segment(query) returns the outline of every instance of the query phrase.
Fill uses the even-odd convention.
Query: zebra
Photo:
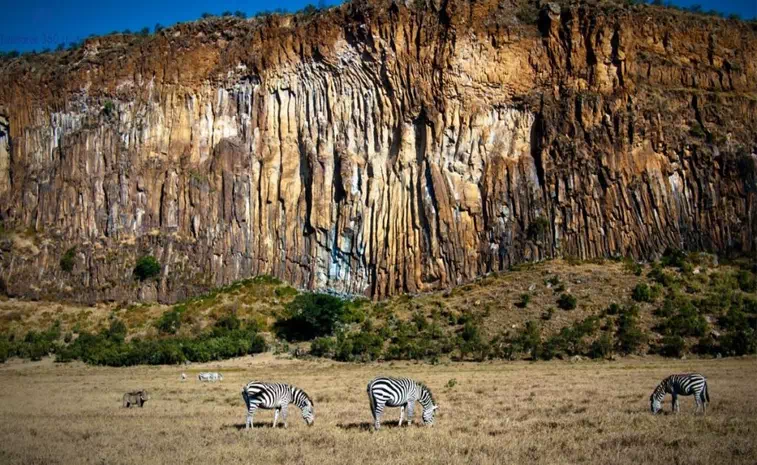
[[[436,403],[429,388],[422,383],[408,378],[378,377],[368,383],[367,389],[371,410],[374,420],[375,431],[380,429],[380,419],[385,406],[394,407],[400,407],[400,413],[399,426],[402,426],[403,417],[407,409],[407,423],[412,425],[415,402],[418,401],[423,407],[422,419],[425,425],[433,425],[434,419],[434,413],[439,407]]]
[[[246,428],[250,429],[253,425],[253,419],[255,412],[258,408],[269,409],[275,409],[273,427],[277,425],[280,412],[286,429],[289,404],[293,404],[301,409],[302,416],[308,426],[312,426],[315,418],[314,409],[314,403],[307,393],[297,387],[286,384],[252,381],[242,387],[242,395],[247,409]]]
[[[650,409],[653,414],[659,413],[662,409],[662,401],[667,393],[672,394],[672,412],[676,413],[680,411],[678,399],[678,395],[687,396],[694,394],[697,406],[696,413],[702,408],[702,413],[706,416],[706,407],[710,399],[706,378],[702,374],[691,373],[689,374],[678,374],[672,375],[664,379],[654,390],[650,396]]]
[[[223,375],[216,372],[203,372],[198,375],[198,380],[201,381],[222,381],[223,379]]]

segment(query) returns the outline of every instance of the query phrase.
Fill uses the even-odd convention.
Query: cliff
[[[747,23],[697,16],[649,6],[526,4],[452,0],[412,4],[380,1],[348,4],[315,15],[275,16],[248,20],[224,18],[181,24],[149,37],[115,35],[90,39],[78,50],[20,58],[0,63],[0,274],[10,295],[89,301],[144,299],[171,302],[211,287],[265,272],[299,286],[380,297],[452,286],[520,262],[563,256],[584,258],[619,255],[650,259],[669,246],[748,254],[757,248],[755,215],[757,122],[757,31]],[[152,253],[163,266],[157,280],[140,282],[131,276],[137,257]],[[72,271],[62,270],[59,259],[73,248]]]

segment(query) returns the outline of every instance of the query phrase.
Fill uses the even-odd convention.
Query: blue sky
[[[252,16],[257,11],[282,8],[295,12],[309,3],[317,3],[317,0],[250,1],[234,0],[221,0],[213,2],[206,0],[137,0],[127,1],[101,0],[96,2],[91,0],[0,0],[0,51],[16,50],[21,51],[53,49],[60,43],[68,44],[82,39],[91,34],[105,34],[115,30],[129,29],[136,31],[148,26],[152,30],[156,23],[168,26],[180,22],[195,20],[204,12],[219,14],[226,10],[234,11],[240,10]],[[746,18],[757,17],[757,0],[674,0],[677,5],[688,6],[697,3],[702,5],[704,10],[714,9],[727,13],[737,13]],[[336,4],[341,0],[327,0],[325,4]]]

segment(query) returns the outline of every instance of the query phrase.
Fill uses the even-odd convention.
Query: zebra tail
[[[371,411],[371,413],[375,421],[376,412],[375,409],[375,400],[373,395],[371,391],[371,384],[368,384],[367,390],[367,394],[368,394]]]
[[[708,385],[706,381],[705,382],[704,387],[704,391],[705,401],[709,403],[710,402],[710,398]]]

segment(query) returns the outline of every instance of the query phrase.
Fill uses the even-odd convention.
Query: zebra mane
[[[436,402],[432,392],[423,382],[417,382],[422,392],[427,392],[431,400],[432,404],[432,405],[436,405]]]
[[[312,405],[310,406],[314,406],[314,403],[311,397],[303,390],[299,388],[292,386],[291,386],[295,394],[298,392],[302,394],[302,396]]]

